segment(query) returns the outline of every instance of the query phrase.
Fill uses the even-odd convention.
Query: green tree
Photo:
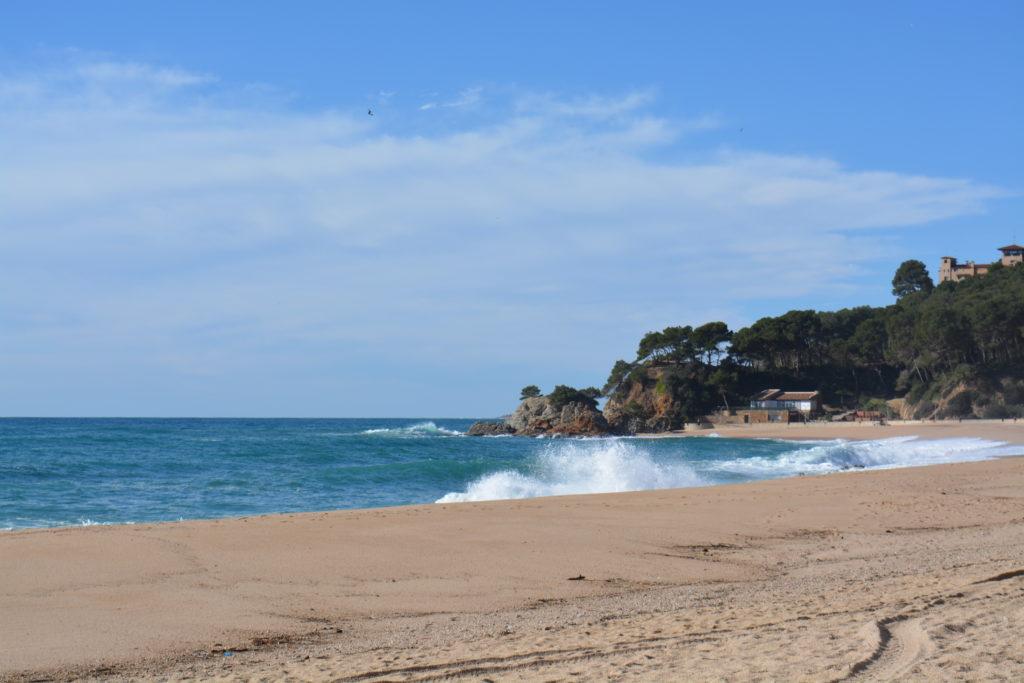
[[[642,337],[638,346],[637,354],[636,358],[638,362],[650,360],[657,360],[660,356],[661,352],[665,345],[663,333],[652,330]]]
[[[573,387],[565,385],[557,385],[548,397],[554,407],[559,410],[569,403],[580,403],[592,408],[596,407],[597,403],[596,398]],[[592,389],[599,395],[598,390]]]
[[[609,396],[616,392],[623,383],[627,376],[633,368],[633,365],[623,360],[617,360],[614,365],[604,386],[602,392],[604,396]]]
[[[690,326],[670,326],[659,332],[649,332],[641,340],[638,346],[637,357],[638,362],[652,361],[657,362],[669,361],[678,363],[692,360],[694,356],[694,346],[690,338],[694,329]]]
[[[692,330],[690,337],[694,351],[703,358],[703,362],[709,365],[714,364],[719,358],[721,354],[721,346],[731,340],[732,334],[724,322],[709,322]]]
[[[661,334],[662,344],[662,355],[669,360],[678,363],[692,361],[695,354],[694,345],[691,338],[694,329],[688,325],[686,326],[671,326],[664,329]]]
[[[539,387],[535,385],[526,385],[521,391],[520,400],[524,400],[528,398],[535,398],[541,396],[541,391]]]
[[[897,270],[892,281],[892,294],[901,299],[910,294],[917,292],[930,293],[934,287],[932,280],[924,263],[918,260],[907,260],[902,263]]]

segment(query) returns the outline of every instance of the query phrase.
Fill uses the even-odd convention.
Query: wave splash
[[[804,474],[815,474],[857,469],[876,469],[918,466],[946,463],[985,460],[1019,453],[1021,449],[1002,442],[975,438],[959,438],[932,440],[923,440],[913,436],[867,441],[851,441],[839,440],[820,442],[770,457],[737,458],[714,463],[710,469],[744,475],[757,479]]]
[[[464,433],[457,430],[449,429],[439,426],[432,421],[426,421],[405,427],[397,428],[390,428],[370,429],[360,432],[361,435],[391,436],[400,437],[447,436],[464,436]]]
[[[546,496],[592,493],[601,493],[697,486],[708,483],[686,464],[665,464],[656,462],[644,451],[635,444],[616,439],[564,442],[549,445],[530,464],[525,473],[514,470],[505,470],[484,476],[471,483],[464,492],[450,492],[435,502],[442,503],[528,498]]]

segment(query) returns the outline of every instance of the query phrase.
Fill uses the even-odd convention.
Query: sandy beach
[[[865,471],[714,487],[140,525],[23,531],[0,534],[0,675],[3,680],[90,679],[419,680],[1018,680],[1024,676],[1024,644],[1015,636],[1024,626],[1024,457],[883,471]],[[1024,444],[1024,424],[960,424],[782,428],[786,438],[821,438],[918,434],[925,438],[974,436]],[[747,436],[782,436],[766,429],[741,428]]]
[[[0,8],[0,682],[649,682],[1024,681],[1024,171],[1014,155],[1021,145],[1024,2],[544,2],[143,2],[18,0]]]

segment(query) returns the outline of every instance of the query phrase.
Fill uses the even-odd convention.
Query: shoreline
[[[758,675],[819,680],[840,677],[870,658],[878,643],[871,626],[888,618],[919,625],[931,649],[985,678],[986,648],[1009,647],[1024,662],[1023,647],[1000,636],[1024,617],[1024,580],[990,579],[1024,566],[1024,457],[991,460],[676,489],[148,524],[30,529],[0,535],[0,613],[0,680],[140,677],[199,678],[292,677],[317,681],[347,676],[412,680],[425,671],[451,677],[560,678],[579,670],[584,678],[727,677]],[[942,623],[967,624],[971,652],[944,648]]]
[[[834,440],[863,441],[899,437],[913,437],[924,440],[958,438],[978,438],[1004,442],[1007,446],[1022,445],[1021,453],[1002,457],[1024,456],[1024,420],[1013,422],[997,420],[972,420],[965,422],[941,421],[891,421],[884,425],[866,422],[854,423],[797,423],[777,425],[723,425],[679,431],[655,433],[640,433],[627,437],[610,436],[597,438],[633,438],[643,440],[683,438],[711,438],[762,439],[793,442]],[[424,505],[439,505],[435,501],[378,507],[354,508],[331,508],[293,512],[266,512],[223,517],[208,517],[146,521],[96,522],[51,526],[1,528],[0,536],[37,531],[81,529],[96,527],[115,527],[240,520],[299,514],[317,514],[371,510],[400,509]],[[509,500],[531,500],[561,497],[567,495],[605,495],[601,494],[563,494],[559,496],[542,496],[520,499],[502,499],[475,502],[497,502]],[[899,469],[932,465],[905,465],[893,467],[860,468],[856,471],[871,471],[877,469]],[[704,488],[721,486],[725,484],[710,483],[686,488]],[[669,489],[641,489],[622,493]],[[773,479],[754,479],[746,483],[775,480]],[[778,478],[788,479],[798,475],[793,474]],[[596,437],[581,437],[588,440]]]

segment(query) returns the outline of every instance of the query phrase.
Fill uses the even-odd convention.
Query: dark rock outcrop
[[[524,399],[516,410],[503,423],[483,422],[475,423],[467,433],[471,435],[510,434],[529,436],[544,435],[587,436],[604,435],[610,433],[608,424],[601,412],[596,407],[580,402],[570,402],[560,406],[553,403],[548,396]]]
[[[515,429],[506,422],[491,422],[481,421],[473,424],[468,430],[466,434],[470,436],[489,436],[510,435],[515,433]]]

